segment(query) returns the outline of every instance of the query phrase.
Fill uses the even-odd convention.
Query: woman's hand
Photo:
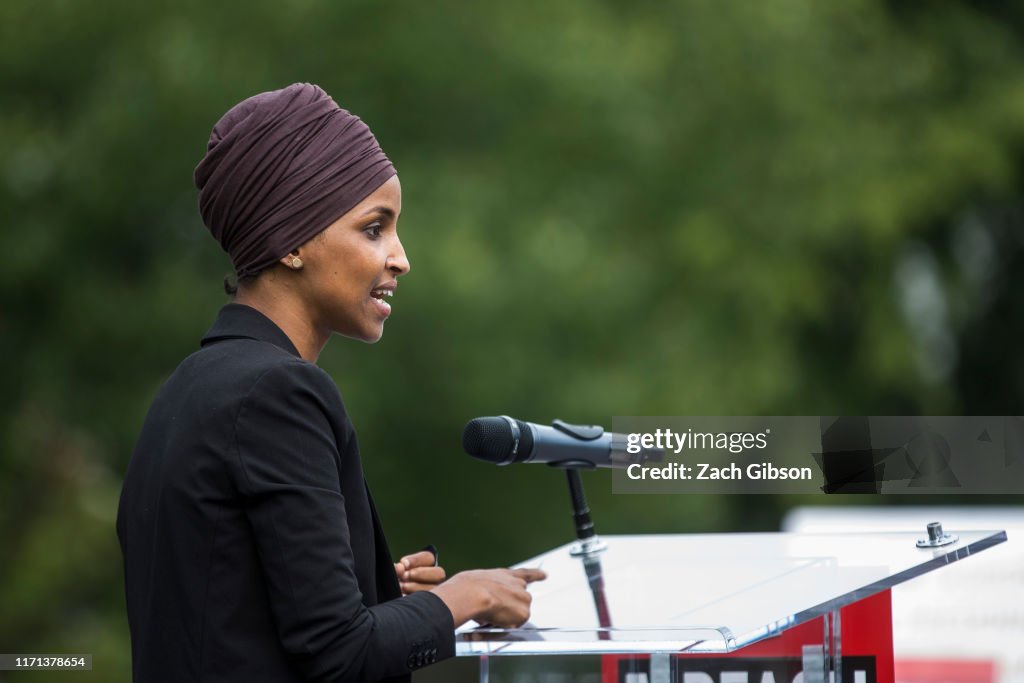
[[[458,573],[449,580],[434,588],[433,592],[444,601],[451,611],[456,628],[470,619],[474,619],[482,624],[490,624],[504,628],[513,628],[522,625],[529,617],[532,598],[526,587],[531,582],[546,579],[546,574],[539,569],[524,568],[520,569],[503,569],[473,570]]]
[[[434,588],[445,580],[446,574],[443,568],[435,565],[436,560],[434,554],[427,549],[404,557],[394,565],[403,595],[425,590],[430,590]]]

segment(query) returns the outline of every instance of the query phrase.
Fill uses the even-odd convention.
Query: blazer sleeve
[[[338,445],[325,411],[341,407],[331,379],[316,366],[297,361],[264,372],[241,404],[235,427],[237,479],[266,577],[270,601],[282,645],[304,676],[310,681],[371,681],[398,675],[454,654],[454,622],[448,607],[434,593],[422,592],[366,608],[358,586],[344,503],[339,484]]]

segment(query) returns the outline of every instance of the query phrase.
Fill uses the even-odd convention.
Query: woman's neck
[[[304,359],[315,364],[331,333],[317,329],[310,313],[305,309],[298,297],[289,296],[286,288],[274,286],[269,282],[273,274],[268,272],[251,283],[240,286],[232,302],[249,306],[257,310],[274,322],[288,337]]]

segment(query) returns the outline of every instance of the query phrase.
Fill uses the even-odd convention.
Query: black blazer
[[[301,359],[285,333],[254,308],[229,303],[202,340],[202,348],[186,359],[161,388],[146,418],[127,471],[118,511],[117,530],[123,552],[134,680],[141,683],[156,681],[373,681],[394,677],[406,681],[409,671],[455,654],[452,613],[438,597],[425,591],[402,598],[381,526],[365,483],[355,434],[335,384],[322,369]]]

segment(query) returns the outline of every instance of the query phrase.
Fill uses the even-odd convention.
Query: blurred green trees
[[[233,102],[299,80],[315,82],[369,122],[401,173],[404,191],[403,236],[414,270],[403,282],[383,342],[371,347],[335,339],[320,361],[338,382],[362,438],[365,465],[397,554],[435,542],[449,570],[514,561],[566,540],[571,532],[561,477],[541,468],[498,470],[469,460],[459,452],[460,427],[472,416],[505,413],[536,421],[563,419],[609,424],[612,414],[1009,414],[1024,395],[1024,364],[1019,357],[1024,209],[1024,16],[1004,3],[779,0],[771,3],[656,2],[460,3],[149,3],[9,2],[0,5],[0,150],[6,248],[0,275],[0,651],[93,652],[95,681],[127,680],[129,654],[113,520],[120,479],[149,400],[161,382],[193,348],[224,299],[219,283],[230,267],[198,219],[191,175],[213,123]],[[613,496],[602,473],[587,477],[597,524],[602,532],[773,529],[786,499]]]

